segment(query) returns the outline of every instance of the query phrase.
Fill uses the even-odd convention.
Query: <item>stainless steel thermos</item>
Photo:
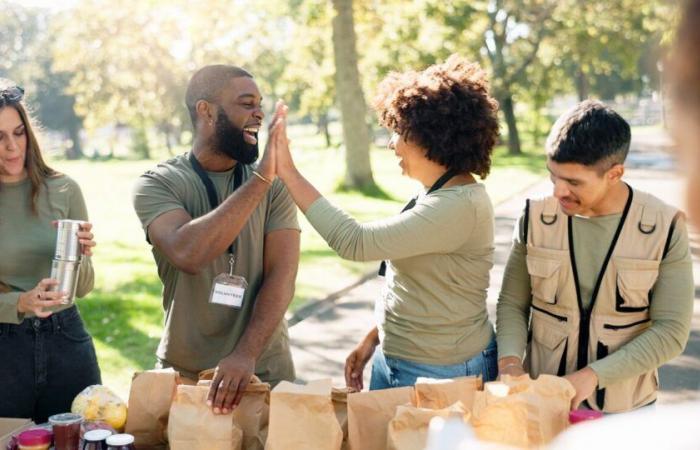
[[[57,230],[57,238],[54,258],[52,262],[52,266],[50,278],[56,279],[59,283],[51,288],[52,291],[61,291],[67,293],[64,301],[68,304],[74,303],[82,257],[81,247],[77,234],[83,221],[73,220],[59,220]]]

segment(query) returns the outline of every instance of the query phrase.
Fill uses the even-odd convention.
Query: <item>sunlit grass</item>
[[[81,312],[94,339],[105,383],[126,398],[133,372],[154,366],[155,350],[162,332],[163,314],[161,300],[161,286],[150,250],[139,222],[132,208],[131,195],[133,185],[138,176],[158,161],[62,161],[52,161],[52,165],[77,180],[82,188],[98,244],[93,258],[96,274],[95,290],[85,299],[79,302]],[[375,148],[371,155],[374,178],[381,191],[386,194],[383,198],[368,197],[354,192],[334,192],[343,177],[344,159],[342,148],[326,148],[324,137],[317,135],[314,126],[295,126],[290,129],[295,159],[300,169],[324,195],[362,222],[382,218],[399,212],[404,204],[419,188],[415,181],[402,177],[393,152]],[[376,269],[377,263],[356,263],[339,259],[301,215],[299,220],[302,230],[302,249],[295,297],[289,311],[294,310],[310,300],[322,298],[352,283],[365,273]],[[494,204],[502,201],[540,178],[544,170],[544,156],[532,154],[516,157],[507,156],[504,149],[499,149],[494,157],[494,167],[485,184]],[[337,124],[333,124],[336,143],[339,132]],[[162,151],[158,155],[164,160],[167,156]]]

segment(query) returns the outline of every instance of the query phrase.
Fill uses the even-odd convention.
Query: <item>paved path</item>
[[[290,328],[293,355],[296,364],[298,379],[306,381],[319,378],[332,378],[335,385],[344,386],[343,368],[345,358],[363,335],[374,325],[373,312],[374,301],[380,291],[383,280],[375,277],[327,301],[318,304],[311,315]],[[628,169],[625,179],[636,188],[649,192],[680,208],[683,204],[682,183],[673,171],[674,162],[666,153],[641,145],[634,148],[628,160]],[[700,399],[700,287],[696,287],[696,295],[692,333],[685,353],[662,367],[660,373],[662,388],[660,403],[669,403],[690,399]],[[505,264],[509,251],[513,227],[524,205],[525,198],[552,191],[548,180],[544,180],[496,207],[496,254],[487,301],[490,316],[495,324],[495,307]],[[700,281],[700,259],[694,259],[695,280]],[[368,383],[368,370],[365,374]]]

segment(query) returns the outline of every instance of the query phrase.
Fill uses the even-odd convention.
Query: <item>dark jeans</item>
[[[58,413],[69,412],[74,397],[87,386],[102,383],[92,339],[86,330],[77,308],[74,306],[44,319],[34,318],[26,319],[19,325],[0,323],[0,417],[13,417],[30,418],[37,423],[46,422],[48,416]]]

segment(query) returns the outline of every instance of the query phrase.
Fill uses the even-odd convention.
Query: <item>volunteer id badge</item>
[[[233,275],[234,259],[233,255],[230,255],[229,264],[229,273],[221,273],[214,279],[209,301],[211,303],[223,305],[239,309],[242,307],[245,291],[248,286],[247,281],[242,276]]]

